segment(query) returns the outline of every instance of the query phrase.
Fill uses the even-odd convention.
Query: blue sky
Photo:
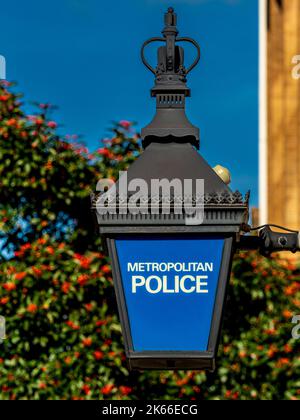
[[[125,0],[104,1],[100,0],[54,0],[50,1],[30,0],[23,2],[12,0],[1,4],[0,29],[0,54],[7,58],[7,79],[17,81],[26,101],[51,102],[59,107],[54,116],[61,125],[60,130],[62,134],[81,134],[91,149],[97,148],[102,137],[106,136],[111,120],[127,119],[138,121],[138,127],[148,124],[154,114],[155,102],[150,99],[149,91],[153,83],[153,77],[142,65],[140,59],[140,46],[145,39],[154,36],[159,36],[163,26],[163,14],[168,6],[174,6],[178,14],[178,24],[181,35],[195,38],[202,46],[202,62],[189,77],[189,84],[192,89],[192,98],[188,100],[188,114],[192,123],[199,126],[201,131],[201,152],[212,166],[220,164],[229,168],[233,176],[232,188],[243,191],[252,190],[252,204],[257,204],[258,155],[258,23],[257,0]],[[186,60],[192,59],[192,50],[188,49]],[[154,58],[150,51],[149,58]]]

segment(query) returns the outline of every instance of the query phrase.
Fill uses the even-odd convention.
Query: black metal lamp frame
[[[100,194],[92,194],[92,206],[104,247],[108,252],[111,258],[117,301],[125,345],[126,355],[131,369],[201,369],[214,370],[217,353],[228,282],[231,270],[232,257],[235,251],[241,249],[259,249],[266,257],[274,251],[289,251],[296,252],[300,250],[299,232],[292,231],[283,234],[272,231],[269,225],[254,229],[248,225],[249,213],[249,193],[244,197],[238,192],[233,193],[218,176],[195,149],[199,147],[199,130],[190,123],[185,113],[185,98],[191,95],[186,83],[186,76],[200,60],[200,48],[197,43],[189,38],[178,38],[175,11],[171,7],[165,15],[165,27],[163,31],[163,38],[152,38],[144,43],[142,50],[142,59],[147,68],[155,75],[155,85],[150,94],[157,99],[157,112],[152,122],[142,130],[142,138],[145,151],[129,169],[128,179],[142,178],[147,184],[153,179],[166,179],[170,181],[176,178],[182,181],[189,179],[204,179],[206,192],[202,198],[204,209],[204,220],[200,226],[188,226],[185,222],[185,214],[178,215],[171,211],[167,216],[160,210],[164,196],[153,197],[159,211],[155,214],[123,214],[122,207],[129,203],[120,196],[116,197],[116,214],[111,214],[99,211],[97,203]],[[212,237],[216,235],[224,237],[224,246],[207,351],[203,352],[136,352],[134,349],[116,245],[116,237],[138,235],[145,237],[152,235],[197,236],[204,234]],[[153,41],[163,41],[167,45],[158,49],[158,65],[155,70],[145,61],[144,48]],[[184,66],[184,50],[175,44],[182,41],[190,42],[196,46],[198,55],[194,63],[186,70]],[[150,210],[152,198],[144,197],[143,205]],[[260,230],[259,236],[244,235],[255,230]],[[171,210],[178,197],[171,197]]]
[[[215,369],[215,364],[224,309],[225,296],[230,273],[233,251],[234,238],[231,234],[224,235],[224,245],[216,295],[209,339],[208,348],[206,352],[188,352],[184,351],[176,352],[155,351],[136,352],[134,349],[131,333],[130,325],[124,292],[118,256],[115,244],[115,232],[113,235],[107,234],[107,244],[112,263],[113,276],[115,283],[115,289],[124,340],[126,356],[131,370],[141,369],[166,370],[172,369],[174,370],[187,369],[206,369],[212,371]],[[152,235],[157,230],[150,227],[143,230],[142,236]],[[178,233],[177,229],[168,229],[168,233],[160,231],[160,236],[169,235],[172,231],[178,238]],[[132,229],[128,228],[121,229],[122,235],[132,234]],[[193,230],[189,235],[197,235]],[[195,326],[195,335],[197,335],[197,329]],[[216,233],[220,234],[220,232],[216,229]],[[188,233],[188,229],[184,234]]]

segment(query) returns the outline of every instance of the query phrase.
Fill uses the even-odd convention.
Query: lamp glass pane
[[[201,236],[167,236],[159,237],[121,236],[116,239],[116,244],[123,288],[126,304],[134,352],[155,351],[207,351],[222,258],[225,240],[221,236]]]

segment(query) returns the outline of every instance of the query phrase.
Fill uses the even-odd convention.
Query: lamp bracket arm
[[[241,235],[238,243],[237,248],[241,250],[259,250],[262,255],[268,257],[274,252],[278,252],[289,251],[295,253],[300,251],[300,232],[296,231],[289,231],[285,233],[277,232],[273,231],[271,228],[272,225],[266,225],[260,228],[259,235],[250,236],[246,235]],[[248,232],[254,230],[249,227]],[[283,230],[287,230],[284,227]]]

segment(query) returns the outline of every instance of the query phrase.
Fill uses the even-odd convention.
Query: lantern
[[[199,130],[189,122],[185,112],[185,99],[191,95],[186,83],[186,76],[200,60],[200,46],[191,38],[179,38],[174,10],[170,8],[165,16],[165,25],[162,38],[153,38],[143,44],[142,59],[147,68],[155,74],[155,85],[151,92],[152,97],[156,97],[156,113],[152,122],[142,130],[144,151],[126,173],[121,174],[117,184],[93,196],[93,205],[103,242],[111,257],[115,289],[128,362],[131,369],[214,369],[233,253],[243,226],[247,223],[249,194],[244,197],[238,192],[232,192],[229,188],[198,152],[199,144]],[[144,49],[151,41],[161,41],[166,44],[158,49],[158,63],[155,70],[144,58]],[[197,56],[193,64],[187,69],[184,64],[184,51],[178,42],[190,42],[196,47]]]

